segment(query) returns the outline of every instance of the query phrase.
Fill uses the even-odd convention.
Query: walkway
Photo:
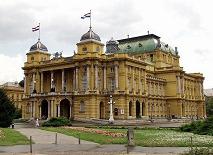
[[[54,132],[47,131],[35,128],[18,128],[20,129],[15,129],[24,135],[28,137],[32,136],[32,139],[35,144],[54,144],[55,142],[56,133]],[[78,139],[71,136],[68,136],[63,134],[57,133],[57,144],[78,144]],[[81,140],[81,144],[96,144],[96,143],[83,140]]]

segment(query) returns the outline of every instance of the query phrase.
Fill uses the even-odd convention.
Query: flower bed
[[[127,136],[127,135],[123,133],[119,133],[107,131],[93,128],[78,127],[63,127],[66,128],[74,130],[81,132],[86,132],[91,133],[102,134],[100,135],[110,136],[114,138],[122,138]]]

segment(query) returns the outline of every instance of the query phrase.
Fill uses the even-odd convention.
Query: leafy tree
[[[207,97],[206,100],[206,108],[207,116],[213,116],[213,97]]]
[[[19,86],[24,87],[24,80],[22,80],[19,82]]]
[[[9,127],[12,123],[14,116],[15,111],[16,109],[12,101],[10,101],[10,100],[7,96],[3,89],[0,89],[0,127]]]

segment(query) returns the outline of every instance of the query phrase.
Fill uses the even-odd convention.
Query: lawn
[[[141,146],[161,146],[182,147],[186,147],[191,146],[191,136],[192,138],[192,142],[193,146],[197,146],[199,147],[204,146],[209,147],[213,147],[213,136],[199,135],[198,135],[191,133],[185,132],[181,132],[170,129],[135,129],[135,141],[136,145]],[[108,129],[110,128],[105,129],[103,128],[99,129],[95,128],[87,128],[61,127],[55,128],[49,127],[47,128],[43,128],[41,129],[62,133],[70,136],[79,137],[80,134],[81,139],[94,142],[101,144],[127,144],[127,140],[126,135],[127,129]]]
[[[0,146],[13,145],[20,145],[29,144],[29,142],[28,138],[23,135],[17,131],[13,130],[15,129],[4,128],[0,128]]]

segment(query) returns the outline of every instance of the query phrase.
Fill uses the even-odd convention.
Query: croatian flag
[[[87,18],[91,17],[91,12],[88,13],[81,17],[81,19]]]
[[[32,29],[33,33],[35,31],[38,31],[40,27],[40,25],[37,26],[33,28]]]

